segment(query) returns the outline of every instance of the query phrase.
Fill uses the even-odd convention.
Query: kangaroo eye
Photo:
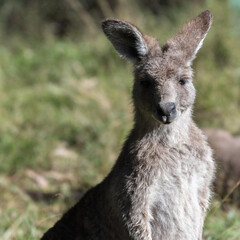
[[[145,88],[149,88],[152,84],[153,83],[149,80],[141,80],[140,83],[141,86]]]
[[[187,81],[187,79],[180,79],[179,82],[180,85],[185,85]]]

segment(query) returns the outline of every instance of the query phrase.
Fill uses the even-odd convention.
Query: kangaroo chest
[[[182,150],[170,149],[167,153],[162,154],[158,159],[153,159],[158,162],[157,171],[149,191],[149,208],[151,219],[151,225],[153,236],[153,240],[156,239],[160,240],[163,239],[174,240],[183,239],[187,240],[198,239],[201,230],[202,218],[202,211],[200,206],[199,193],[199,189],[203,187],[204,183],[204,173],[206,172],[207,168],[205,164],[198,156],[196,152],[189,151],[188,149]]]

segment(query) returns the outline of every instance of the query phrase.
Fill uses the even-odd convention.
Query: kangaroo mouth
[[[158,121],[164,124],[169,124],[173,122],[176,118],[177,116],[177,112],[170,113],[169,115],[163,115],[161,114],[157,111],[156,110],[153,114],[153,117]]]

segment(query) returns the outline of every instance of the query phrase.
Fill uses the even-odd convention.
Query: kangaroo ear
[[[166,44],[173,49],[175,51],[182,51],[182,53],[186,59],[191,65],[191,61],[195,58],[196,54],[201,47],[204,40],[211,26],[212,22],[212,15],[210,11],[209,10],[205,10],[205,11],[201,13],[194,19],[185,25],[181,31],[172,39]]]
[[[127,22],[121,20],[115,19],[106,19],[106,20],[102,22],[102,27],[105,34],[111,42],[120,55],[121,56],[130,60],[135,61],[139,60],[141,57],[146,55],[148,51],[148,49],[144,36],[137,27]]]

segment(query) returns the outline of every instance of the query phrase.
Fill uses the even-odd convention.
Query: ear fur
[[[102,25],[103,31],[120,55],[121,56],[125,58],[129,59],[135,62],[136,61],[147,54],[148,50],[148,47],[143,35],[139,29],[133,25],[127,22],[121,20],[115,19],[107,19],[102,22]]]
[[[204,40],[211,26],[212,22],[212,15],[210,11],[206,10],[201,13],[194,19],[185,25],[181,31],[172,39],[166,43],[172,50],[177,51],[182,51],[182,53],[186,59],[191,65],[191,61],[195,58],[196,54],[201,47]]]

